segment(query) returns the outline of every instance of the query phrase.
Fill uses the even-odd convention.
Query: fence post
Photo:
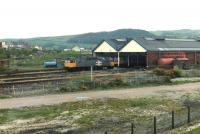
[[[156,116],[154,116],[154,134],[157,134],[156,123]]]
[[[94,80],[93,82],[93,89],[94,87],[94,90],[96,85],[94,84],[96,84]]]
[[[23,87],[20,94],[23,95]]]
[[[57,80],[56,82],[56,88],[58,91],[59,88],[59,84]]]
[[[43,94],[45,90],[45,86],[44,81],[42,86]]]
[[[131,123],[131,134],[135,133],[134,132],[134,125],[135,124]]]
[[[90,71],[91,83],[93,80],[93,66],[90,67]]]
[[[105,134],[108,134],[106,129]]]
[[[15,88],[14,83],[12,87],[13,93],[14,97],[16,93],[15,92]]]
[[[176,128],[174,126],[174,111],[172,111],[172,129]]]
[[[190,118],[190,106],[186,107],[188,108],[188,118],[187,123],[190,123],[191,119]]]

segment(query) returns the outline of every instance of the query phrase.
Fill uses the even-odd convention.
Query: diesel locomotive
[[[80,57],[76,58],[68,58],[64,63],[64,67],[65,69],[70,71],[75,70],[73,71],[78,70],[87,70],[91,68],[92,65],[93,69],[97,69],[95,70],[102,69],[106,69],[110,68],[110,69],[114,67],[115,66],[115,62],[113,61],[111,60],[113,59],[101,57],[96,58],[98,57]]]

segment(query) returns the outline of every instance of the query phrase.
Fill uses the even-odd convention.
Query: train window
[[[75,63],[75,60],[67,60],[66,63]]]
[[[74,60],[70,60],[70,63],[75,63],[75,61]]]

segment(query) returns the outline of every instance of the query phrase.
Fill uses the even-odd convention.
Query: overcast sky
[[[0,0],[0,38],[25,38],[29,37],[69,35],[90,32],[104,31],[108,31],[117,29],[128,28],[150,30],[162,30],[185,29],[200,29],[200,0]]]

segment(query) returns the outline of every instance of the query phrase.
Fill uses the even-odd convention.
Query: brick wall
[[[162,54],[163,54],[165,53],[160,53],[159,55],[159,52],[149,52],[148,55],[148,65],[151,66],[157,66],[158,65],[158,61],[161,56],[162,58]],[[196,56],[195,57],[195,52],[186,52],[186,58],[188,58],[191,64],[195,64],[195,60],[196,58],[196,63],[199,64],[200,64],[200,52],[196,52]],[[173,53],[175,52],[170,52]]]

